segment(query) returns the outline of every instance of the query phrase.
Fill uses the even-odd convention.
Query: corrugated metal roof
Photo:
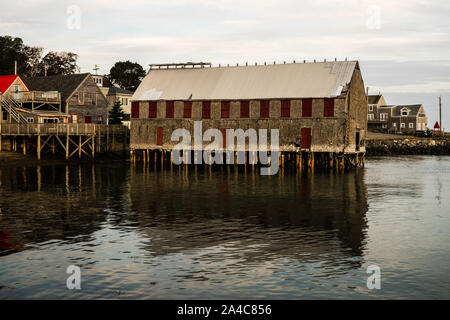
[[[250,66],[205,68],[151,69],[132,97],[133,101],[163,100],[229,100],[262,99],[305,98],[322,98],[339,96],[346,85],[350,82],[354,71],[358,64],[356,61],[343,61],[339,62],[303,63]]]

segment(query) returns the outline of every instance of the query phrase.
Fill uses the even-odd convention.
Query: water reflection
[[[207,168],[188,169],[175,167],[161,172],[145,166],[130,167],[128,163],[117,162],[108,164],[54,165],[0,169],[0,256],[8,257],[4,271],[10,277],[0,276],[0,284],[13,282],[14,266],[34,268],[33,262],[14,259],[14,253],[31,252],[62,265],[68,260],[72,263],[82,262],[91,269],[90,289],[85,289],[82,295],[103,296],[100,292],[112,286],[112,282],[106,282],[105,277],[115,277],[114,284],[133,292],[134,297],[148,297],[149,291],[140,287],[151,278],[160,280],[151,282],[156,294],[161,294],[165,297],[176,297],[180,290],[190,288],[191,297],[198,297],[199,288],[195,283],[202,282],[202,288],[213,288],[220,283],[223,289],[232,292],[236,282],[254,287],[260,279],[273,280],[273,292],[288,292],[288,285],[276,282],[295,278],[291,290],[296,290],[302,281],[311,288],[314,278],[333,277],[360,268],[364,261],[367,231],[366,213],[368,209],[367,189],[364,180],[364,170],[344,174],[326,173],[311,175],[286,174],[272,177],[259,176],[258,172],[224,169],[211,171]],[[67,294],[62,285],[58,290],[52,289],[50,296],[60,297]],[[36,289],[49,289],[48,280],[39,280]],[[114,268],[130,274],[121,279]],[[255,293],[265,292],[260,288],[254,288]],[[31,290],[24,287],[22,294]],[[44,266],[54,272],[53,266]]]
[[[361,256],[364,248],[366,228],[367,196],[363,172],[355,172],[344,175],[335,174],[307,175],[287,175],[275,177],[264,177],[257,174],[229,173],[225,170],[213,172],[203,171],[186,176],[182,171],[171,174],[167,172],[158,173],[149,172],[143,167],[135,169],[130,179],[132,207],[133,213],[130,217],[142,233],[152,240],[148,243],[147,248],[153,255],[157,255],[222,245],[231,243],[236,256],[240,258],[242,263],[250,264],[282,257],[287,257],[303,261],[316,261],[327,255],[329,264],[349,256]],[[361,259],[349,260],[349,267],[359,267]]]

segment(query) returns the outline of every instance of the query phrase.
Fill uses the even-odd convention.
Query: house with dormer
[[[386,101],[381,93],[374,95],[368,95],[368,127],[370,131],[376,132],[407,133],[413,134],[417,131],[423,131],[427,130],[427,117],[423,105],[419,104],[411,105],[387,105]]]

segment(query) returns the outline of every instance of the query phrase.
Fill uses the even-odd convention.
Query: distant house
[[[381,108],[386,106],[386,102],[382,94],[375,95],[368,95],[368,126],[369,130],[374,131],[387,131],[387,126],[384,116],[385,110]]]
[[[382,94],[368,95],[368,127],[370,131],[391,132],[396,132],[413,133],[418,130],[427,130],[427,118],[423,107],[421,104],[411,105],[387,105],[385,100]]]
[[[68,122],[77,123],[87,123],[106,124],[107,120],[107,113],[108,103],[106,98],[94,80],[91,74],[86,73],[82,74],[60,75],[53,76],[24,78],[23,81],[30,90],[47,91],[58,91],[61,95],[61,101],[64,111],[71,116]]]
[[[15,75],[3,75],[5,76],[0,76],[0,94],[12,96],[16,95],[16,97],[19,92],[25,91],[29,91],[27,87],[20,77],[21,76]]]
[[[22,79],[17,75],[8,75],[4,76],[0,76],[0,122],[5,124],[28,123],[47,123],[68,122],[68,115],[61,111],[61,102],[59,93],[55,91],[30,91],[28,87]]]
[[[131,104],[131,98],[134,92],[120,88],[120,87],[112,83],[106,76],[102,75],[92,75],[95,81],[107,99],[108,101],[108,111],[111,110],[116,101],[119,101],[126,116],[123,124],[129,126],[130,126]]]
[[[418,104],[416,105],[399,105],[387,106],[383,109],[389,110],[387,123],[387,127],[389,132],[396,132],[413,133],[418,130],[427,130],[427,118],[422,104]]]

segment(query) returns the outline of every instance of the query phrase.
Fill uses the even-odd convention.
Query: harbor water
[[[0,166],[0,299],[289,299],[322,298],[382,299],[387,298],[450,299],[450,156],[405,156],[369,158],[364,168],[345,173],[331,172],[309,173],[284,172],[274,176],[260,176],[256,170],[228,167],[211,170],[207,167],[162,169],[121,161],[103,163],[22,165]],[[67,268],[72,265],[80,267],[81,289],[69,290],[66,284],[68,277]],[[380,269],[380,289],[368,289],[369,265]]]

